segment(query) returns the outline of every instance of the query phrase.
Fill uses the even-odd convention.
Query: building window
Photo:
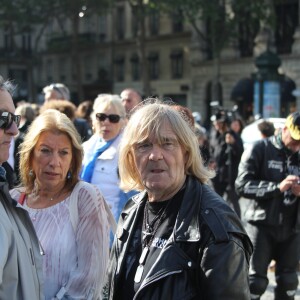
[[[153,11],[149,16],[149,29],[150,35],[158,35],[159,31],[160,20],[160,16],[158,11]]]
[[[249,22],[241,22],[238,27],[238,37],[239,49],[241,57],[250,57],[253,55],[254,41],[259,29],[259,23],[254,24],[249,26]]]
[[[149,75],[150,79],[154,80],[159,78],[159,56],[157,52],[150,52],[148,56],[149,66]]]
[[[276,18],[276,27],[275,36],[277,52],[279,54],[284,54],[291,53],[293,41],[294,41],[293,37],[295,30],[298,25],[298,0],[292,0],[288,1],[283,1],[275,6]]]
[[[46,62],[46,81],[51,82],[53,81],[53,63],[52,59],[48,59]]]
[[[90,30],[93,30],[94,26],[92,16],[88,15],[85,15],[84,18],[81,18],[83,22],[84,32],[88,33],[92,31]]]
[[[125,35],[125,11],[123,6],[119,6],[117,9],[116,24],[117,36],[120,40],[124,39]]]
[[[68,73],[66,69],[66,59],[67,58],[63,57],[59,59],[59,66],[58,64],[59,70],[59,75],[60,81],[64,82],[66,79],[66,74]]]
[[[85,56],[84,60],[84,64],[85,80],[90,81],[91,81],[93,76],[92,75],[93,65],[92,61],[92,57],[90,56]]]
[[[99,17],[99,39],[101,42],[105,41],[107,33],[107,19],[106,15],[103,15]]]
[[[12,45],[12,38],[8,30],[5,30],[4,35],[4,47],[6,51],[8,51],[12,49],[13,48]]]
[[[22,35],[22,50],[25,52],[30,53],[31,51],[31,35],[30,33],[26,33]]]
[[[135,81],[139,80],[140,78],[140,64],[139,57],[137,53],[134,53],[131,57],[130,61],[131,61],[132,80]]]
[[[178,11],[174,13],[171,15],[172,25],[172,29],[173,33],[183,32],[183,20],[184,19],[183,14],[181,10],[178,10]]]
[[[182,49],[176,49],[172,51],[170,55],[171,63],[171,70],[172,78],[176,79],[177,78],[182,78],[183,76],[183,53]]]
[[[124,81],[125,67],[125,60],[123,55],[117,55],[115,61],[116,72],[115,73],[116,79],[117,81],[122,82]]]
[[[138,19],[140,18],[136,17],[137,10],[135,6],[133,6],[132,8],[131,15],[132,13],[131,20],[131,29],[132,35],[133,37],[137,37],[139,28]]]
[[[53,21],[49,21],[46,29],[46,33],[49,35],[52,35],[54,31],[54,21],[52,20]]]

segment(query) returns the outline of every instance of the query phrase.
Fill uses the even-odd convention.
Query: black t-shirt
[[[153,220],[159,212],[166,208],[165,212],[165,216],[149,246],[150,250],[146,258],[144,269],[140,282],[136,283],[134,279],[139,263],[139,259],[143,249],[143,220],[144,216],[140,214],[138,222],[133,234],[132,240],[130,242],[127,254],[125,260],[124,270],[122,274],[120,287],[117,298],[121,300],[132,300],[135,294],[146,275],[155,262],[162,249],[167,242],[171,235],[182,200],[184,192],[184,188],[182,188],[174,197],[166,201],[160,202],[148,202],[149,223]]]

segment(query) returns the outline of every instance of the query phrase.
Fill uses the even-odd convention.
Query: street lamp
[[[254,80],[254,115],[264,118],[273,117],[281,117],[281,81],[283,76],[278,73],[278,69],[281,64],[280,58],[274,53],[268,50],[259,56],[255,59],[255,64],[258,69],[258,71],[254,74],[252,76]]]

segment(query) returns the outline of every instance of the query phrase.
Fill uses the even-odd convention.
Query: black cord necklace
[[[166,206],[161,207],[151,222],[149,220],[149,202],[147,201],[145,205],[144,212],[143,224],[143,228],[144,230],[142,231],[143,235],[143,248],[147,246],[147,245],[151,243],[161,222],[160,221],[161,217],[163,216],[163,212],[166,207]]]
[[[165,206],[161,207],[157,214],[151,222],[150,224],[149,219],[149,213],[148,200],[146,203],[144,209],[144,215],[142,228],[144,229],[143,234],[143,248],[142,253],[139,259],[139,265],[136,272],[135,277],[134,279],[135,283],[139,283],[141,280],[143,274],[145,262],[148,255],[150,251],[150,247],[159,227],[165,219],[167,207],[168,207],[171,200],[168,200],[168,204]]]

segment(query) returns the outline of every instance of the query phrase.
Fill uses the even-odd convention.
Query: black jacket
[[[251,148],[246,150],[243,155],[239,167],[239,173],[235,183],[236,189],[239,195],[250,199],[245,215],[246,221],[256,224],[262,224],[272,226],[277,226],[281,224],[283,219],[283,203],[285,196],[278,188],[278,184],[289,174],[300,175],[300,157],[299,153],[289,153],[277,136],[273,136],[259,141]],[[298,198],[295,213],[296,222],[293,227],[297,230],[300,230],[300,207]],[[287,164],[289,161],[289,167]]]
[[[214,131],[211,137],[210,142],[210,160],[215,162],[217,165],[216,172],[216,176],[212,180],[215,185],[227,183],[230,187],[234,187],[234,182],[237,176],[239,163],[243,152],[243,144],[241,139],[239,135],[234,132],[232,129],[222,134],[218,132]],[[233,144],[227,144],[225,141],[225,137],[227,133],[231,134],[234,137],[235,141]]]
[[[92,135],[93,134],[92,129],[89,125],[88,123],[85,119],[79,118],[75,118],[73,123],[76,128],[78,132],[81,137],[82,141],[83,142],[87,141]]]
[[[243,300],[250,299],[248,280],[248,263],[252,250],[251,243],[235,213],[231,210],[224,200],[207,186],[202,184],[193,177],[188,177],[185,193],[176,220],[173,233],[154,264],[150,266],[145,265],[146,276],[135,296],[134,299],[147,299],[151,300],[170,299],[230,300],[235,299]],[[146,193],[144,192],[131,198],[121,214],[115,239],[111,252],[107,280],[109,299],[118,299],[118,292],[120,292],[120,280],[124,266],[128,245],[139,214],[143,213],[143,203],[146,199]]]

